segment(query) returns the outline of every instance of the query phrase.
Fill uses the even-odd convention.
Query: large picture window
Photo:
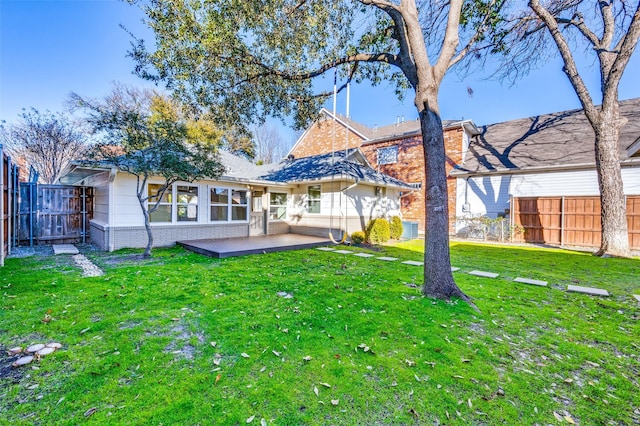
[[[287,193],[279,193],[271,192],[270,195],[270,201],[269,218],[272,220],[285,220],[287,217]]]
[[[397,163],[398,159],[398,149],[397,145],[383,148],[377,149],[378,165],[392,164]]]
[[[246,221],[248,217],[248,202],[247,191],[243,190],[235,190],[227,188],[210,188],[210,221],[215,222],[240,221]]]
[[[161,198],[158,193],[163,186],[163,184],[148,184],[148,192],[147,209],[150,210],[155,207],[157,201],[159,201],[157,209],[149,214],[149,218],[150,222],[172,222],[172,188],[167,188]]]
[[[307,209],[308,213],[319,214],[321,211],[321,186],[319,185],[308,186]]]

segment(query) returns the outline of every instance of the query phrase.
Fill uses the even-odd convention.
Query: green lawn
[[[87,256],[106,271],[103,277],[84,278],[69,257],[9,259],[0,271],[0,350],[0,424],[247,424],[335,424],[605,424],[632,424],[640,422],[640,306],[630,295],[640,293],[640,259],[600,259],[581,252],[454,243],[451,262],[462,269],[454,274],[460,287],[473,298],[482,313],[461,302],[446,303],[420,297],[421,267],[310,250],[214,260],[176,248],[157,251],[149,261],[133,260],[139,251],[87,252]],[[13,370],[4,351],[14,346],[58,340],[64,347],[35,365]],[[380,254],[421,261],[421,241],[383,248]],[[566,284],[601,287],[613,294],[607,299],[565,292]],[[517,276],[550,281],[547,288],[512,283]],[[497,279],[475,277],[464,273],[476,269],[501,273]],[[281,297],[278,292],[290,293],[294,298]]]

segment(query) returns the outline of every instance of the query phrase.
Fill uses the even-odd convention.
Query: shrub
[[[390,222],[390,238],[395,239],[399,239],[402,235],[403,231],[403,227],[402,222],[399,216],[392,216]]]
[[[365,241],[365,233],[362,231],[356,231],[351,234],[351,242],[356,245],[361,244]]]
[[[386,242],[390,239],[390,229],[389,222],[382,218],[380,218],[371,220],[367,226],[366,235],[366,239],[369,243],[374,244],[378,244]]]

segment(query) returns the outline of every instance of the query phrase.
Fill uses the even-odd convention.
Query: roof
[[[582,109],[575,109],[488,125],[480,127],[481,133],[472,140],[464,160],[452,174],[456,175],[489,173],[546,168],[595,167],[594,132]],[[619,152],[622,162],[629,161],[630,157],[638,154],[633,149],[640,136],[640,98],[620,101],[620,114],[627,119],[627,123],[621,128],[619,140]]]
[[[374,185],[396,187],[406,189],[412,189],[409,185],[388,175],[378,172],[370,167],[358,149],[352,149],[347,152],[343,151],[290,160],[286,160],[279,164],[279,167],[259,177],[260,180],[280,182],[303,182],[323,180],[337,177],[362,183],[366,183]]]
[[[374,143],[389,140],[413,136],[421,134],[421,127],[419,119],[405,121],[404,117],[400,118],[393,124],[371,128],[344,115],[336,113],[335,118],[336,120],[362,138],[364,144]],[[471,120],[442,120],[443,129],[463,126],[469,133],[473,135],[480,132]],[[294,152],[299,143],[304,139],[311,127],[309,127],[299,138],[289,152]],[[333,113],[323,107],[320,113],[321,117],[323,114],[328,119],[334,119]]]

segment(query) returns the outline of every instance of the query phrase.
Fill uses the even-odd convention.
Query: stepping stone
[[[451,270],[451,272],[454,272],[460,270],[460,268],[458,267],[453,267],[452,265]]]
[[[384,261],[394,261],[398,260],[398,258],[388,257],[377,257],[376,259]]]
[[[518,277],[519,278],[514,279],[515,282],[533,285],[540,286],[544,286],[546,287],[548,283],[545,281],[530,279]]]
[[[401,263],[414,266],[423,266],[424,264],[423,262],[408,260],[410,261],[404,261]]]
[[[353,255],[355,256],[365,258],[374,257],[374,255],[373,254],[365,253],[357,253]]]
[[[639,303],[640,301],[640,295],[638,295],[634,294],[633,296]]]
[[[499,276],[499,274],[490,272],[481,271],[477,270],[472,270],[474,271],[469,272],[469,274],[482,277],[491,278],[495,278]]]
[[[55,255],[66,254],[79,254],[79,252],[77,248],[72,244],[55,244],[51,247],[53,247],[54,253]]]
[[[335,251],[335,249],[331,247],[318,247],[315,249],[322,251]]]
[[[577,286],[572,285],[568,285],[567,290],[570,292],[576,292],[590,295],[603,296],[609,296],[609,294],[607,290],[596,288]]]
[[[335,250],[334,253],[343,254],[352,254],[353,252],[349,250]]]

